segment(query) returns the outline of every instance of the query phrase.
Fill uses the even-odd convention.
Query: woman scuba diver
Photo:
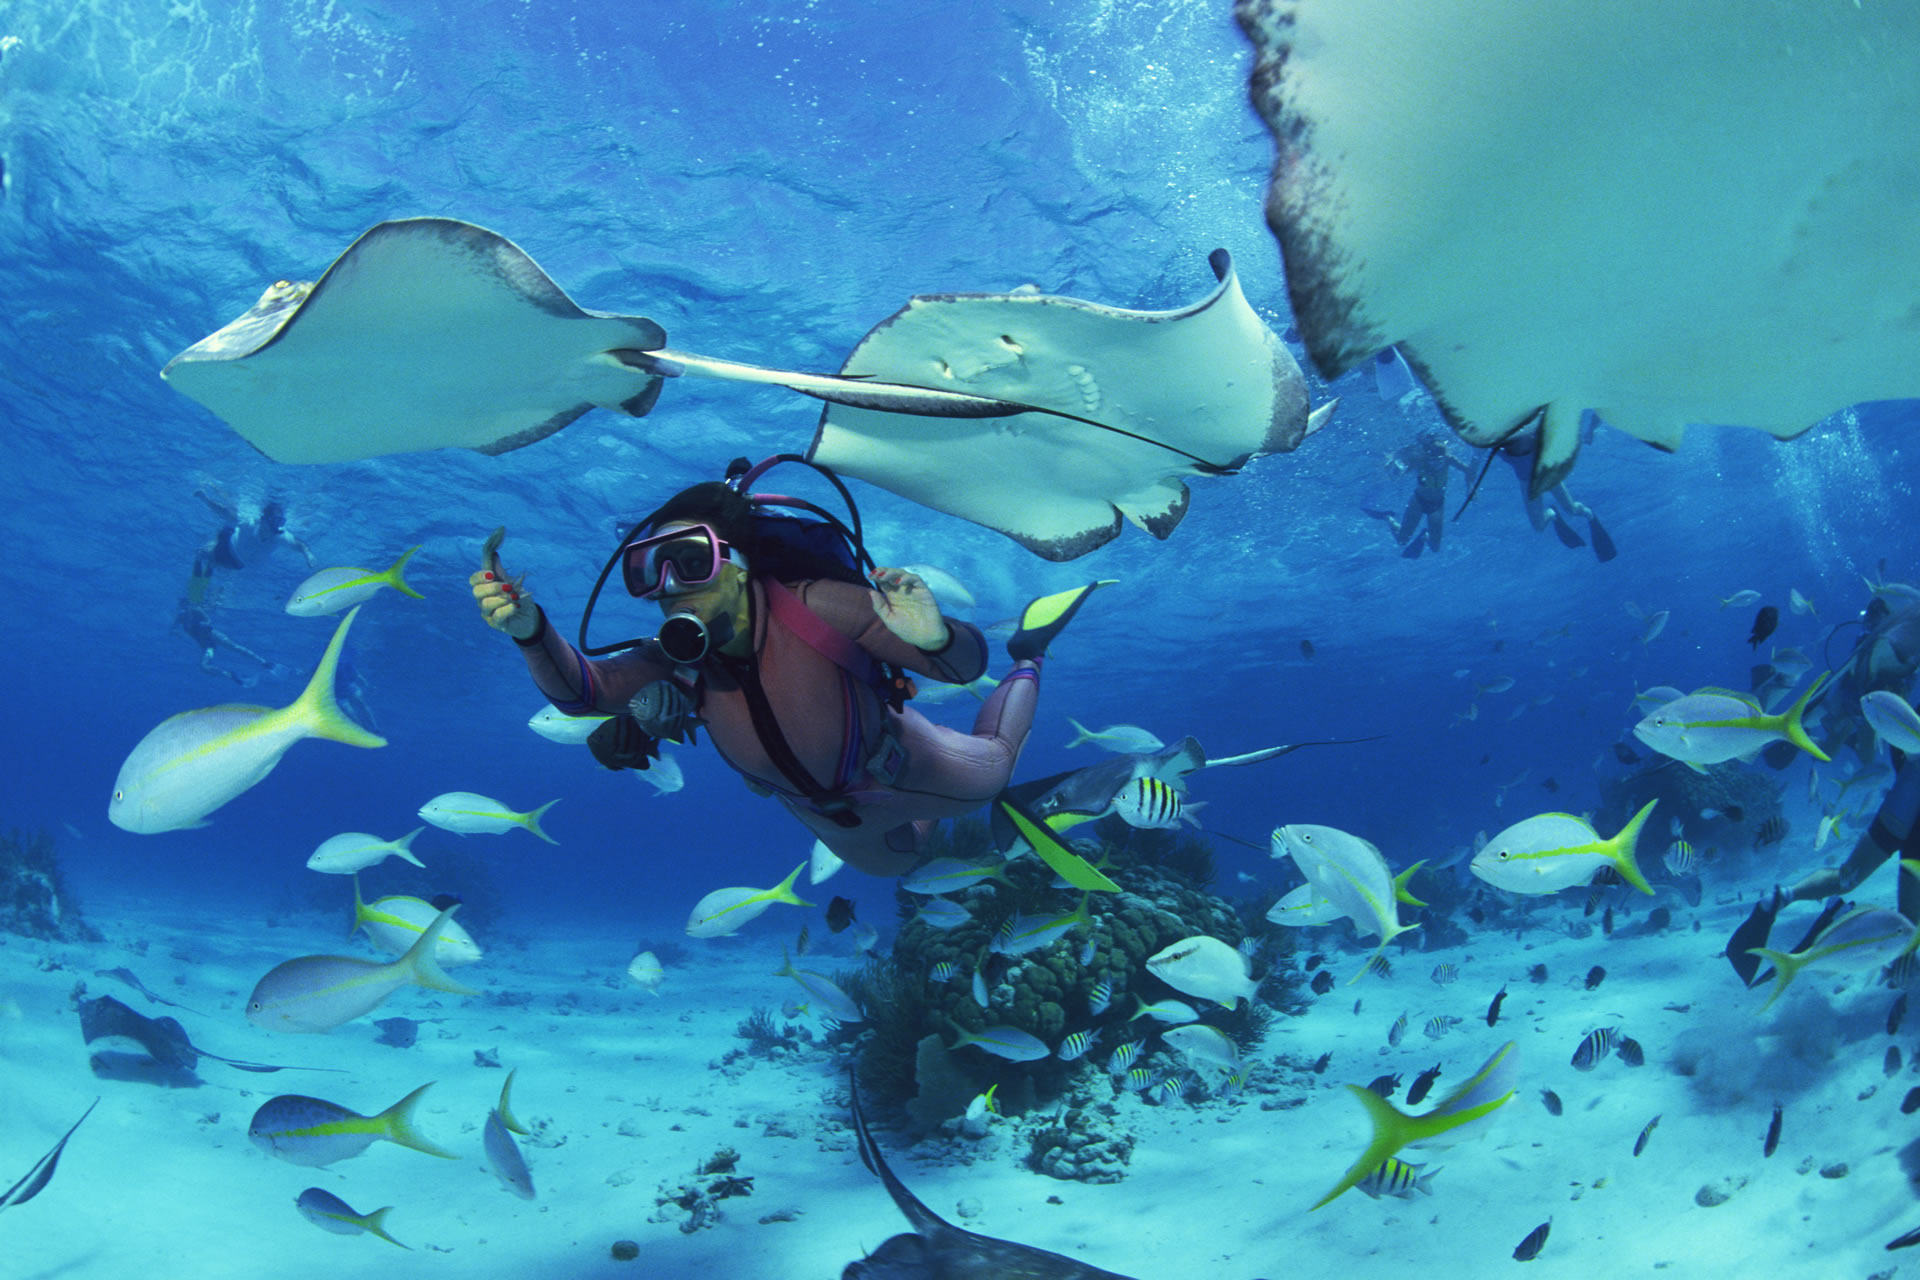
[[[723,757],[756,792],[773,795],[842,860],[873,875],[894,876],[911,869],[934,821],[963,815],[996,796],[1008,782],[1033,720],[1042,655],[1099,582],[1031,602],[1007,645],[1014,669],[983,702],[970,735],[935,724],[904,704],[912,683],[892,668],[951,683],[971,683],[987,669],[987,643],[976,626],[944,617],[926,585],[913,573],[875,567],[861,581],[854,552],[864,558],[856,511],[851,530],[808,502],[749,493],[752,482],[783,455],[752,468],[736,461],[727,482],[705,482],[681,491],[639,522],[618,547],[588,602],[586,617],[616,563],[629,594],[657,602],[667,617],[655,637],[590,648],[583,618],[578,648],[557,633],[525,587],[508,577],[493,558],[469,580],[486,623],[514,638],[540,691],[564,714],[613,716],[589,740],[597,758],[611,768],[648,766],[662,739],[687,741],[704,726]],[[803,508],[823,521],[769,513],[774,505]],[[836,476],[821,471],[849,499]]]

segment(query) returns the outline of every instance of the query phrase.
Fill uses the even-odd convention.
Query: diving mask
[[[695,590],[716,580],[723,565],[732,563],[746,570],[745,557],[709,525],[703,524],[677,525],[628,543],[621,552],[624,583],[630,594],[643,599]]]

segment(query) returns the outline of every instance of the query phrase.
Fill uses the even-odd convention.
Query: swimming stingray
[[[1244,300],[1224,250],[1210,258],[1219,285],[1201,302],[1170,312],[1131,312],[1025,290],[1010,294],[918,297],[863,339],[839,377],[777,370],[665,349],[665,330],[647,318],[581,309],[521,248],[494,232],[449,218],[382,222],[359,237],[315,282],[275,282],[245,314],[175,357],[161,374],[277,462],[332,462],[455,445],[498,454],[542,439],[597,406],[640,417],[652,409],[665,377],[688,375],[781,386],[830,402],[809,452],[816,460],[925,504],[998,528],[1046,557],[1064,560],[1116,536],[1123,514],[1164,538],[1185,514],[1184,474],[1231,474],[1253,456],[1292,449],[1324,421],[1331,405],[1310,416],[1301,371]]]
[[[1676,446],[1687,423],[1750,425],[1785,439],[1855,402],[1920,396],[1920,220],[1911,215],[1920,169],[1920,16],[1909,4],[1775,4],[1758,11],[1744,0],[1237,0],[1237,17],[1257,49],[1250,96],[1277,140],[1266,215],[1282,249],[1296,322],[1318,370],[1330,379],[1393,344],[1418,371],[1455,429],[1474,445],[1489,446],[1539,416],[1543,435],[1530,484],[1544,494],[1572,468],[1582,409],[1665,450]]]
[[[208,1057],[245,1071],[267,1073],[288,1069],[314,1069],[261,1064],[228,1058],[203,1050],[191,1043],[182,1025],[173,1017],[147,1018],[111,996],[80,1000],[78,1008],[83,1040],[91,1048],[91,1061],[97,1074],[115,1075],[117,1067],[130,1065],[138,1069],[159,1068],[163,1073],[192,1074],[200,1057]]]
[[[944,1221],[911,1193],[889,1168],[865,1121],[856,1085],[852,1092],[852,1113],[861,1159],[879,1178],[916,1231],[891,1237],[864,1259],[850,1264],[842,1271],[842,1280],[1130,1280],[1126,1276],[1093,1267],[1056,1253],[967,1231]]]
[[[1185,794],[1187,776],[1201,768],[1245,765],[1272,759],[1313,745],[1342,745],[1375,740],[1371,738],[1348,740],[1319,740],[1277,746],[1210,760],[1197,740],[1189,735],[1155,753],[1117,754],[1091,766],[1012,786],[1002,793],[1034,818],[1057,832],[1108,815],[1127,786],[1140,777],[1152,777]],[[1018,834],[1005,810],[996,804],[991,817],[991,829],[998,849],[1010,848]]]

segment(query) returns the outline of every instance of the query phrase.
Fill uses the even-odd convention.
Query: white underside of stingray
[[[1662,448],[1676,447],[1687,424],[1745,424],[1787,438],[1855,402],[1920,396],[1920,6],[1873,0],[1238,0],[1238,17],[1258,49],[1251,96],[1278,140],[1267,215],[1283,250],[1297,322],[1317,367],[1331,378],[1393,343],[1412,361],[1463,438],[1485,446],[1544,411],[1545,438],[1535,487],[1571,467],[1581,409]]]
[[[382,223],[359,237],[315,283],[276,282],[249,312],[177,356],[162,372],[169,383],[214,411],[274,461],[331,462],[454,446],[498,454],[539,440],[597,406],[641,417],[655,404],[663,378],[687,375],[783,386],[831,403],[812,447],[816,460],[932,507],[992,526],[1054,560],[1080,555],[1118,534],[1122,513],[1164,538],[1186,510],[1185,474],[1228,474],[1256,455],[1292,449],[1323,422],[1331,405],[1310,417],[1299,367],[1248,307],[1223,251],[1210,259],[1220,284],[1202,302],[1171,312],[1133,312],[1035,293],[919,297],[864,339],[839,376],[771,369],[665,349],[666,333],[650,319],[581,309],[519,246],[487,229],[451,219],[423,218]]]
[[[1124,517],[1162,539],[1180,522],[1190,498],[1183,477],[1234,471],[1255,456],[1292,450],[1325,419],[1308,417],[1306,385],[1295,361],[1250,308],[1224,251],[1211,256],[1218,286],[1192,306],[1161,312],[1123,310],[1033,291],[1002,295],[922,295],[867,335],[849,357],[840,375],[908,383],[1049,408],[1075,417],[1027,414],[982,420],[957,431],[955,423],[828,404],[809,457],[923,504],[1002,531],[1049,560],[1070,560],[1118,536]],[[1092,419],[1113,430],[1091,432],[1079,419]]]

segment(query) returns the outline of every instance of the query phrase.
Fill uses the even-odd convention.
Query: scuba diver
[[[957,685],[979,679],[988,664],[986,641],[976,626],[946,617],[916,574],[874,566],[862,543],[858,512],[837,475],[816,466],[848,503],[851,527],[804,500],[750,492],[767,467],[799,456],[779,455],[754,467],[737,459],[725,480],[694,484],[641,519],[620,542],[588,598],[577,648],[556,632],[524,586],[499,568],[494,539],[470,583],[485,622],[515,639],[539,690],[564,714],[613,716],[588,739],[596,758],[609,768],[648,768],[664,740],[686,742],[704,726],[723,757],[757,793],[773,795],[840,858],[870,875],[893,876],[911,869],[934,821],[963,815],[998,795],[1007,784],[1033,722],[1043,653],[1100,581],[1029,603],[1006,647],[1015,667],[984,700],[970,735],[933,723],[903,703],[913,692],[905,670]],[[654,637],[590,647],[585,636],[594,605],[616,563],[630,595],[657,602],[667,616]],[[798,508],[819,519],[775,512],[774,507]]]
[[[1768,898],[1759,903],[1732,935],[1725,954],[1742,981],[1751,988],[1760,977],[1761,958],[1750,953],[1751,948],[1766,946],[1775,917],[1784,906],[1794,902],[1826,900],[1827,905],[1794,951],[1804,950],[1847,906],[1841,899],[1890,858],[1920,856],[1920,757],[1905,756],[1896,750],[1894,754],[1895,777],[1874,818],[1840,867],[1818,869],[1787,890],[1776,887]],[[1920,877],[1897,875],[1896,910],[1910,921],[1920,921]]]
[[[1513,434],[1494,448],[1494,453],[1512,467],[1519,481],[1528,518],[1537,533],[1550,526],[1564,546],[1577,548],[1590,543],[1597,559],[1604,564],[1617,556],[1617,550],[1609,534],[1591,508],[1572,498],[1564,483],[1556,485],[1543,496],[1532,493],[1532,473],[1539,442],[1540,426],[1537,422]],[[1590,444],[1596,420],[1590,412],[1582,416],[1582,442]],[[1588,538],[1584,539],[1567,521],[1570,516],[1588,521]]]
[[[1414,472],[1415,486],[1404,513],[1397,522],[1390,511],[1363,507],[1366,514],[1388,523],[1404,558],[1418,558],[1425,549],[1440,551],[1444,529],[1446,493],[1450,469],[1468,473],[1470,468],[1453,456],[1440,432],[1426,430],[1415,441],[1396,452],[1388,462],[1389,468],[1403,474],[1409,471]]]

